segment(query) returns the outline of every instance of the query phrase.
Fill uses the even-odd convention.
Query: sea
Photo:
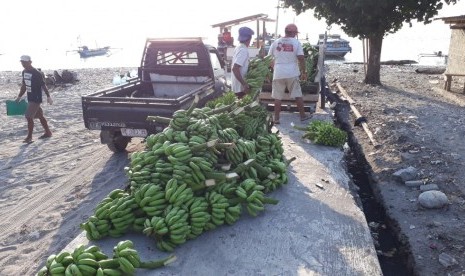
[[[219,28],[213,28],[212,25],[249,14],[257,14],[260,9],[240,10],[240,4],[251,3],[244,0],[237,0],[237,11],[233,8],[207,16],[191,18],[192,13],[186,12],[183,20],[174,20],[171,13],[158,13],[152,19],[148,15],[161,4],[156,1],[140,0],[148,6],[141,15],[139,9],[132,5],[125,6],[109,5],[110,1],[94,2],[98,10],[82,10],[83,13],[74,19],[70,18],[79,12],[78,8],[68,7],[48,13],[47,21],[37,21],[38,26],[42,31],[29,36],[22,35],[24,28],[19,21],[14,12],[4,14],[0,19],[0,23],[10,24],[0,35],[0,71],[22,71],[19,56],[26,54],[32,56],[33,66],[46,70],[90,68],[123,68],[140,66],[145,40],[150,37],[202,37],[206,43],[216,46]],[[421,65],[444,65],[445,59],[433,56],[440,51],[444,55],[448,54],[451,33],[450,26],[444,23],[441,17],[465,14],[465,1],[461,1],[455,6],[446,6],[431,23],[426,25],[422,23],[412,22],[412,26],[406,25],[396,33],[386,35],[383,42],[381,61],[394,60],[412,60]],[[327,26],[323,20],[317,20],[310,11],[297,15],[290,10],[267,4],[269,16],[277,21],[266,24],[266,33],[281,32],[286,23],[293,22],[299,27],[299,39],[307,39],[312,45],[317,43],[318,35],[324,33],[341,34],[342,38],[348,39],[353,50],[338,62],[364,62],[363,44],[360,39],[347,36],[339,26]],[[85,58],[81,58],[77,52],[78,47],[85,45],[92,48],[110,46],[111,50],[108,55]],[[55,4],[59,2],[51,0],[36,1],[26,0],[32,5],[42,5],[48,2]],[[243,24],[254,29],[260,28],[255,21]],[[189,4],[191,12],[200,7],[189,1],[181,1]],[[165,9],[174,13],[172,4],[164,2]],[[238,26],[232,26],[232,36],[237,37]],[[257,0],[262,6],[271,1]],[[20,5],[10,0],[8,5]],[[49,15],[60,16],[50,19]]]

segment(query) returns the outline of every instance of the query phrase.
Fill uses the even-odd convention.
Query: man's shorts
[[[28,104],[25,115],[26,118],[39,118],[43,116],[43,111],[40,105],[41,105],[40,103],[30,102],[28,102]]]
[[[302,91],[301,89],[299,77],[295,77],[291,78],[277,79],[272,81],[272,98],[279,100],[282,100],[284,97],[286,88],[289,90],[290,94],[290,98],[294,99],[298,97],[302,97]]]

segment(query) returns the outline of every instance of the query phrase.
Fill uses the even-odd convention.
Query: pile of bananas
[[[225,224],[232,225],[246,212],[253,217],[263,212],[267,204],[277,204],[276,200],[266,197],[266,193],[273,191],[287,182],[287,168],[290,162],[284,160],[282,141],[277,133],[272,133],[269,127],[269,115],[265,108],[254,102],[241,106],[236,102],[229,104],[215,104],[215,108],[208,107],[177,111],[174,117],[162,132],[147,137],[145,150],[131,154],[129,164],[125,169],[129,182],[127,191],[115,190],[96,207],[95,214],[81,225],[90,239],[121,235],[128,231],[133,230],[154,238],[157,248],[164,251],[172,251],[178,246],[206,232],[217,228]],[[152,117],[155,122],[166,122],[168,118]]]
[[[137,268],[148,269],[158,268],[166,265],[176,260],[175,256],[170,256],[161,260],[146,262],[142,262],[138,253],[134,248],[133,244],[129,239],[118,243],[113,249],[114,257],[110,259],[97,245],[92,245],[88,247],[81,245],[76,248],[71,252],[63,251],[57,255],[53,254],[48,257],[44,266],[38,271],[37,276],[70,275],[94,276],[115,275],[134,275]]]

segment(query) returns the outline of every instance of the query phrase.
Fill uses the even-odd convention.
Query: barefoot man
[[[19,102],[26,91],[27,93],[28,106],[25,115],[27,121],[28,131],[27,137],[22,141],[25,143],[32,143],[32,135],[34,127],[34,118],[38,118],[43,127],[45,133],[38,138],[41,139],[52,137],[52,133],[49,128],[47,121],[44,116],[41,106],[42,100],[42,90],[46,94],[48,105],[53,103],[48,89],[45,84],[43,76],[38,70],[31,65],[32,63],[31,57],[27,55],[20,56],[20,61],[24,69],[22,73],[22,85],[16,101]]]

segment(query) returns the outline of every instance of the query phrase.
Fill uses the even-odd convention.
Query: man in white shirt
[[[305,114],[299,76],[302,80],[306,80],[306,68],[304,54],[302,44],[295,38],[298,33],[297,25],[293,24],[288,24],[285,28],[285,36],[274,41],[270,47],[268,55],[273,57],[273,67],[272,96],[274,99],[274,123],[279,125],[279,121],[281,109],[281,102],[284,96],[286,88],[288,89],[291,98],[294,98],[300,115],[300,120],[305,121],[311,117]]]
[[[238,41],[241,43],[235,48],[232,60],[232,75],[231,73],[232,90],[236,95],[239,99],[243,97],[250,92],[250,88],[245,79],[248,70],[249,62],[249,55],[248,48],[250,44],[254,31],[247,27],[241,27],[239,30],[239,34]]]

